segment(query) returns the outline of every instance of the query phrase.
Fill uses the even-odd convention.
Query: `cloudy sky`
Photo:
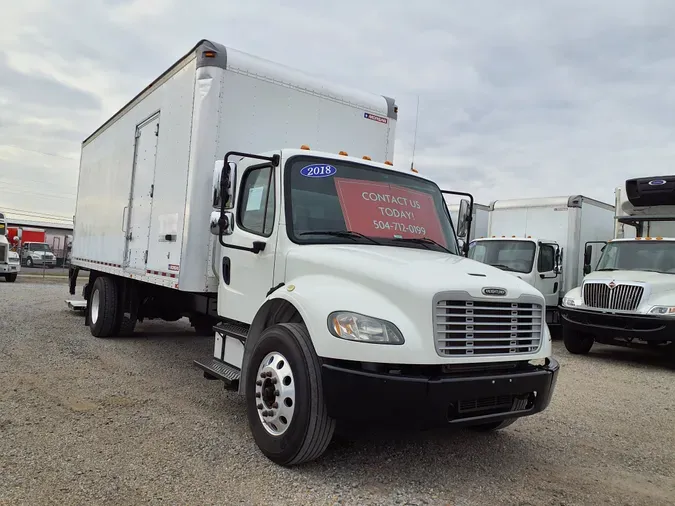
[[[579,193],[613,203],[613,188],[629,177],[675,173],[675,30],[675,2],[654,0],[481,0],[474,2],[447,0],[345,0],[331,3],[305,0],[246,0],[34,0],[2,3],[0,22],[0,208],[10,212],[25,211],[34,216],[73,216],[81,140],[203,37],[358,88],[395,97],[400,107],[395,164],[410,165],[417,97],[421,98],[415,167],[448,188],[472,191],[479,202],[523,196],[546,196]]]

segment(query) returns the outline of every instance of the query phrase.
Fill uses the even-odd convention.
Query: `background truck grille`
[[[584,302],[586,306],[595,308],[628,311],[632,311],[636,310],[642,298],[644,291],[644,286],[628,284],[616,284],[615,288],[610,288],[606,282],[585,282],[583,289]]]
[[[543,322],[543,308],[540,304],[482,301],[442,300],[437,303],[435,311],[435,341],[437,353],[444,356],[527,354],[536,352],[540,348]]]
[[[0,244],[0,262],[6,262],[8,261],[7,256],[8,256],[8,252],[7,245],[3,244]]]

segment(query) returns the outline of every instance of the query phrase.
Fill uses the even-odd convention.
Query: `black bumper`
[[[614,313],[605,313],[586,310],[569,308],[560,306],[563,327],[582,333],[591,334],[597,341],[610,341],[617,338],[637,338],[645,341],[662,342],[675,340],[675,318],[657,316]]]
[[[559,363],[549,358],[546,365],[508,373],[477,373],[452,376],[402,376],[371,372],[326,364],[322,366],[323,387],[330,416],[343,420],[372,422],[390,425],[429,427],[469,425],[531,415],[543,411],[549,404],[556,385]]]

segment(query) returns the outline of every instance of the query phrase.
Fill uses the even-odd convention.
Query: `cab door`
[[[560,249],[558,244],[554,242],[540,242],[538,246],[538,250],[536,266],[535,287],[544,295],[547,307],[558,306],[561,274],[558,265],[558,261],[560,254]],[[548,321],[548,311],[547,313],[547,323]]]
[[[269,163],[249,162],[245,165],[241,162],[236,169],[234,200],[231,212],[226,213],[231,221],[229,233],[222,236],[224,247],[220,248],[221,255],[218,297],[218,314],[226,318],[250,324],[273,284],[277,242],[279,230],[280,196],[280,168]]]

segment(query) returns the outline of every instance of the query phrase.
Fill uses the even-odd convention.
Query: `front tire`
[[[88,316],[88,320],[91,334],[96,337],[109,337],[114,335],[116,330],[117,316],[119,304],[118,301],[118,286],[112,278],[106,276],[102,276],[95,279],[87,306]]]
[[[26,260],[26,267],[31,268],[33,267],[33,262],[31,258],[29,256]]]
[[[573,331],[563,326],[563,340],[566,350],[573,354],[588,354],[594,343],[594,339],[592,335]]]
[[[322,388],[320,365],[307,330],[303,324],[285,323],[268,327],[262,334],[252,353],[246,379],[246,399],[249,424],[256,444],[267,458],[279,465],[290,466],[314,460],[323,454],[331,441],[335,428],[335,421],[328,416]]]
[[[5,278],[7,282],[15,282],[17,278],[17,273],[6,274]]]

